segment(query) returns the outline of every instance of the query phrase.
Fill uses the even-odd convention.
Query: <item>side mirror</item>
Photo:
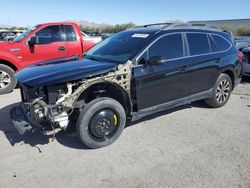
[[[32,36],[28,42],[29,46],[34,46],[34,45],[39,43],[38,37]]]
[[[152,65],[161,64],[165,63],[166,61],[166,59],[164,57],[160,56],[152,56],[148,59],[148,63]]]

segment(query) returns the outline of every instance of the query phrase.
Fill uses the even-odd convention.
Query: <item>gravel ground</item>
[[[219,109],[208,108],[203,102],[198,102],[155,115],[142,120],[126,128],[119,140],[109,147],[95,150],[90,150],[84,147],[73,132],[59,132],[54,140],[36,133],[21,137],[13,127],[9,117],[9,110],[21,100],[18,89],[10,94],[0,96],[0,188],[23,187],[148,187],[220,187],[231,188],[240,187],[250,188],[250,79],[244,79],[242,84],[237,87],[226,106]]]

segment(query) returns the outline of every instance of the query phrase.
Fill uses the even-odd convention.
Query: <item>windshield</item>
[[[122,32],[114,35],[106,39],[98,44],[92,48],[85,54],[85,58],[90,59],[104,60],[118,63],[125,62],[131,58],[138,53],[139,50],[145,45],[148,40],[149,42],[150,34],[146,33],[137,33],[129,31],[125,31],[127,32]]]
[[[30,33],[38,27],[40,26],[38,25],[36,26],[31,29],[26,31],[20,35],[16,37],[13,41],[15,42],[19,42],[24,38]]]

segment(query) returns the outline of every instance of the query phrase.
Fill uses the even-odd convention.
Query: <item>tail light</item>
[[[237,55],[238,58],[241,63],[243,61],[243,57],[244,57],[242,52],[239,52]]]

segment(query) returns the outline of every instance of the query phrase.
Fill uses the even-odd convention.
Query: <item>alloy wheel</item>
[[[219,84],[216,90],[216,98],[217,102],[221,103],[225,102],[228,98],[230,94],[230,84],[228,80],[224,79],[219,83]]]
[[[8,87],[9,86],[11,82],[11,78],[9,74],[6,72],[2,70],[0,70],[0,89],[4,89]]]

